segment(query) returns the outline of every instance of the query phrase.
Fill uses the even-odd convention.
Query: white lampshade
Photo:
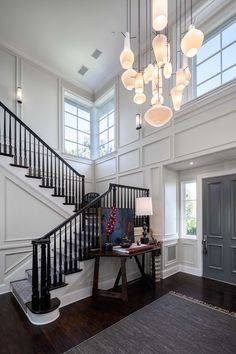
[[[190,25],[189,27],[189,31],[186,33],[181,42],[181,49],[184,54],[188,57],[193,57],[195,56],[202,45],[204,39],[204,35],[203,32],[197,29],[196,29],[194,25]]]
[[[134,89],[135,85],[135,80],[137,73],[134,69],[130,68],[132,69],[128,69],[122,74],[121,79],[122,82],[124,86],[127,90],[131,90]]]
[[[173,111],[168,106],[164,106],[159,104],[153,106],[146,112],[144,117],[147,123],[155,127],[160,127],[167,123],[172,117],[173,115]]]
[[[144,216],[153,215],[152,197],[141,197],[140,198],[136,198],[135,203],[135,212],[136,216]]]
[[[175,86],[173,89],[172,87],[171,93],[172,101],[175,111],[179,111],[181,107],[182,99],[182,95],[183,97],[182,91],[179,91]]]
[[[180,68],[182,69],[177,70],[176,75],[176,87],[179,91],[183,91],[186,85],[186,80],[185,73],[184,69]]]
[[[23,99],[23,95],[22,88],[21,87],[17,87],[16,98],[17,98],[17,102],[21,104],[22,104]]]
[[[120,55],[120,63],[122,67],[122,68],[127,69],[131,68],[134,62],[134,55],[131,49],[130,48],[130,36],[129,32],[126,32],[124,42],[124,48]]]
[[[135,80],[135,93],[138,94],[143,93],[144,88],[144,84],[143,77],[142,73],[138,72],[140,73],[137,73]]]
[[[136,104],[143,104],[146,100],[146,95],[143,93],[137,93],[139,94],[135,94],[133,99]]]
[[[171,62],[167,62],[164,66],[163,73],[165,78],[168,79],[171,77],[172,73],[172,66]]]
[[[168,56],[167,49],[168,48],[167,43],[167,38],[166,36],[162,34],[159,34],[153,39],[152,44],[153,48],[157,64],[160,68],[163,64],[165,60],[166,61]]]
[[[146,84],[147,84],[152,80],[153,76],[154,68],[153,64],[149,64],[145,70],[144,73],[143,77],[145,85]]]
[[[168,19],[168,0],[153,0],[152,6],[153,22],[153,29],[156,31],[160,31],[164,29],[167,25]]]

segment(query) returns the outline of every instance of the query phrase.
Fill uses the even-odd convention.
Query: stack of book
[[[145,244],[138,245],[135,243],[134,243],[128,248],[123,248],[120,246],[115,246],[113,247],[113,251],[124,254],[131,254],[140,251],[153,249],[153,245]]]

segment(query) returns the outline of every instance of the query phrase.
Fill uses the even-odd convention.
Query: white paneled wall
[[[118,133],[117,152],[110,158],[100,159],[95,165],[95,174],[97,191],[106,191],[109,181],[117,181],[121,184],[138,186],[150,188],[154,206],[154,214],[151,218],[151,225],[154,232],[163,242],[163,278],[180,270],[201,276],[201,233],[196,240],[179,239],[179,172],[171,170],[168,166],[174,163],[231,148],[236,146],[236,120],[235,116],[236,108],[236,82],[233,81],[218,89],[184,105],[180,112],[176,114],[170,123],[160,129],[147,126],[146,122],[140,132],[135,131],[135,115],[138,109],[132,100],[132,94],[124,90],[121,83],[117,84],[118,94],[118,105],[117,124]]]

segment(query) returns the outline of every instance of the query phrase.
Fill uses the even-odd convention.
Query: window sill
[[[189,240],[197,240],[197,236],[195,235],[191,236],[193,235],[183,235],[185,236],[181,236],[180,239]]]

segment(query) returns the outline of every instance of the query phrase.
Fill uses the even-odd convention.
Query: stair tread
[[[24,304],[25,304],[30,301],[31,301],[32,291],[32,286],[28,280],[27,279],[23,279],[23,280],[16,281],[11,283],[11,285],[15,292]]]

